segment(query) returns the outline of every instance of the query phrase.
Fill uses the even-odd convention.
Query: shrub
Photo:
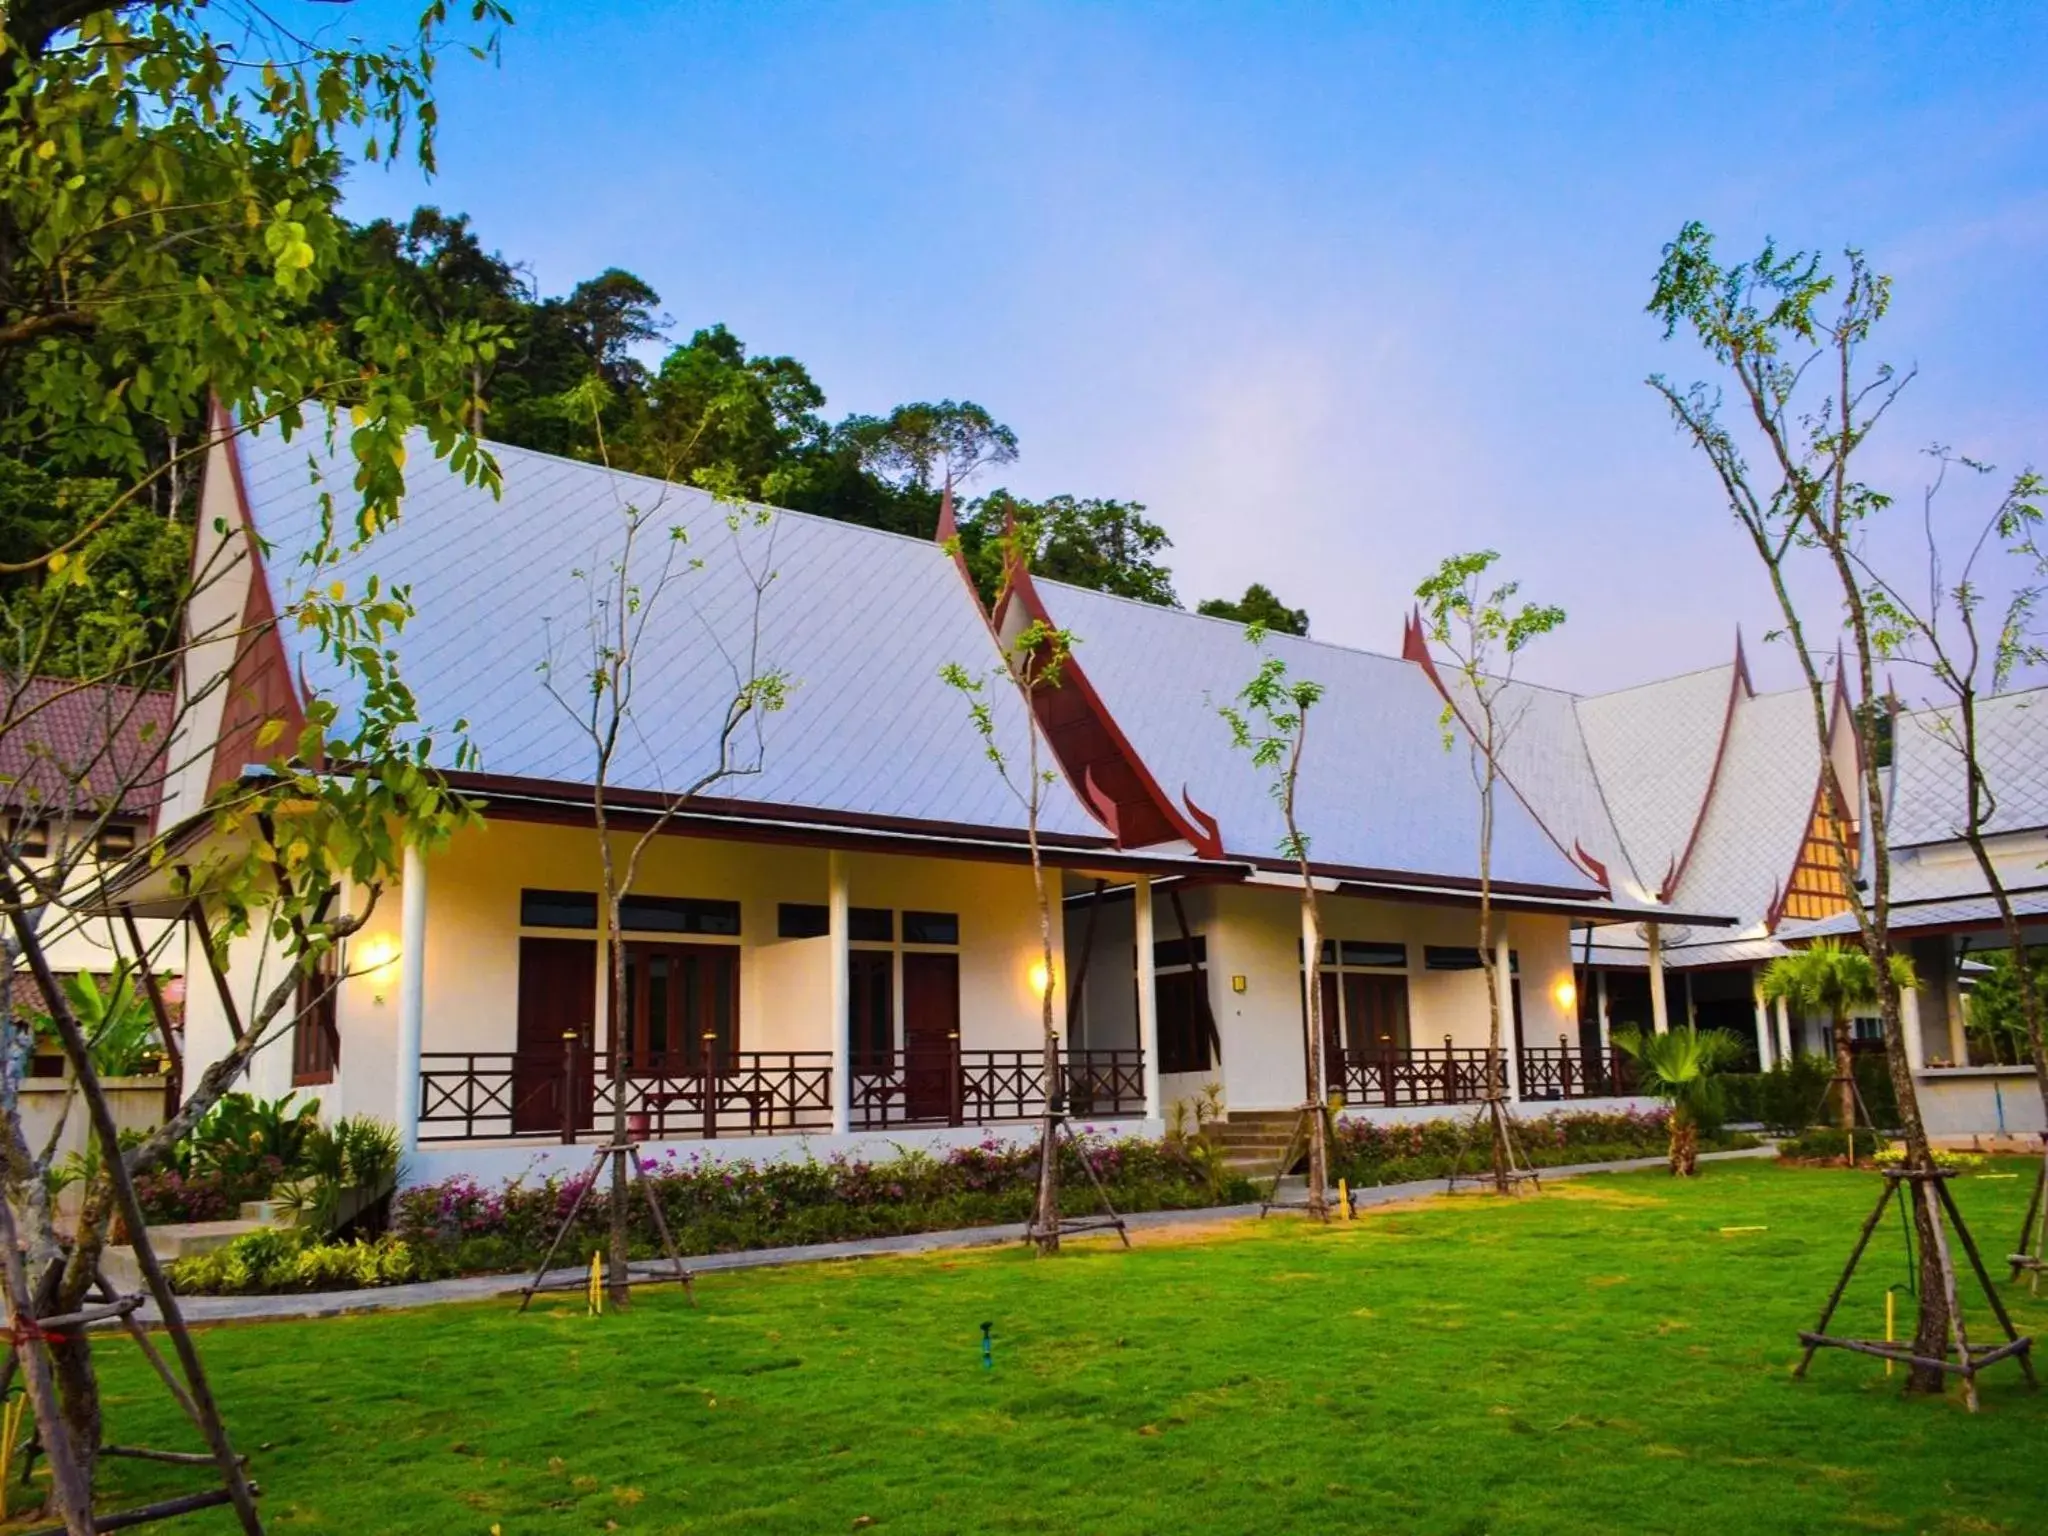
[[[1770,1133],[1789,1136],[1822,1121],[1829,1109],[1823,1098],[1835,1072],[1832,1058],[1799,1053],[1774,1065],[1769,1072],[1732,1074],[1723,1079],[1728,1097],[1728,1117],[1731,1121],[1761,1123]]]
[[[168,1268],[174,1288],[185,1294],[257,1294],[379,1287],[433,1278],[448,1272],[430,1251],[392,1237],[360,1242],[332,1243],[287,1230],[264,1230],[244,1235],[219,1250],[174,1261]]]
[[[1446,1177],[1462,1148],[1468,1170],[1484,1162],[1486,1153],[1467,1116],[1383,1125],[1365,1120],[1340,1120],[1331,1153],[1331,1176],[1360,1187]],[[1514,1121],[1516,1137],[1528,1161],[1537,1168],[1664,1155],[1668,1145],[1669,1112],[1661,1108],[1647,1111],[1561,1112]],[[1724,1135],[1701,1139],[1704,1150],[1754,1145],[1754,1138]]]
[[[1779,1142],[1777,1150],[1779,1158],[1792,1161],[1819,1161],[1844,1159],[1846,1140],[1840,1128],[1816,1127]],[[1873,1159],[1884,1144],[1878,1133],[1858,1126],[1855,1135],[1855,1146],[1859,1160]]]

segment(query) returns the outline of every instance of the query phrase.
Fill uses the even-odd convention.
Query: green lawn
[[[2048,1401],[2025,1392],[2012,1364],[1986,1377],[1985,1412],[1901,1397],[1879,1363],[1832,1352],[1803,1384],[1790,1379],[1797,1328],[1809,1325],[1876,1187],[1872,1177],[1741,1162],[1710,1167],[1690,1185],[1651,1173],[1583,1180],[1510,1204],[1480,1196],[1399,1209],[1321,1231],[1288,1217],[1186,1240],[1154,1236],[1129,1255],[1092,1241],[1049,1263],[1014,1250],[708,1277],[691,1312],[678,1296],[649,1292],[629,1315],[592,1319],[563,1305],[521,1318],[502,1305],[208,1331],[201,1341],[235,1433],[253,1456],[272,1530],[341,1532],[850,1531],[865,1516],[881,1531],[2035,1531],[2048,1530]],[[126,1347],[109,1346],[109,1421],[123,1442],[186,1443]],[[1956,1193],[1991,1252],[2006,1252],[2028,1187],[2024,1178],[1962,1177]],[[1852,1327],[1881,1329],[1882,1287],[1905,1273],[1895,1233],[1845,1308]],[[186,1470],[123,1464],[124,1496],[192,1485]],[[2048,1303],[2008,1290],[2022,1324],[2048,1333]],[[978,1324],[995,1322],[995,1370],[980,1366]],[[227,1531],[212,1515],[177,1529]]]

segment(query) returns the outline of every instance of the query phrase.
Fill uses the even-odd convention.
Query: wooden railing
[[[1047,1087],[1043,1050],[974,1050],[953,1047],[898,1050],[855,1059],[852,1080],[851,1124],[856,1130],[925,1125],[978,1125],[1035,1118],[1044,1112]],[[1073,1049],[1062,1054],[1069,1110],[1079,1116],[1110,1117],[1142,1114],[1144,1106],[1143,1052],[1135,1049]]]
[[[626,1082],[628,1126],[637,1139],[684,1139],[831,1131],[831,1053],[781,1051],[643,1057],[632,1062]],[[421,1053],[419,1138],[423,1142],[507,1138],[558,1138],[565,1142],[614,1123],[610,1060],[570,1042],[554,1050],[488,1053]]]
[[[1525,1047],[1520,1056],[1520,1091],[1522,1100],[1564,1100],[1623,1096],[1634,1092],[1633,1064],[1623,1051],[1611,1049],[1605,1053],[1572,1046],[1562,1035],[1557,1047]]]
[[[1443,1047],[1345,1051],[1330,1079],[1348,1105],[1393,1107],[1447,1105],[1478,1101],[1486,1097],[1487,1051],[1482,1047],[1453,1047],[1447,1035]],[[1505,1062],[1494,1075],[1497,1085],[1505,1091]]]
[[[419,1082],[420,1142],[556,1138],[566,1143],[613,1124],[613,1089],[608,1058],[571,1040],[553,1050],[517,1052],[422,1052]],[[832,1058],[829,1052],[729,1052],[703,1055],[642,1057],[633,1063],[626,1082],[628,1126],[637,1139],[671,1140],[832,1131]],[[853,1062],[851,1126],[859,1131],[904,1126],[976,1125],[1032,1119],[1044,1112],[1047,1084],[1041,1050],[900,1050]],[[1069,1050],[1061,1057],[1069,1108],[1077,1116],[1105,1118],[1144,1112],[1143,1053],[1131,1050]]]

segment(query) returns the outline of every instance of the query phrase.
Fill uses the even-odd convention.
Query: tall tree
[[[1860,543],[1851,550],[1866,585],[1876,645],[1881,655],[1914,669],[1928,681],[1927,711],[1912,718],[1948,756],[1963,789],[1960,833],[1995,904],[2008,947],[2003,973],[2015,995],[2018,1017],[2028,1041],[2045,1114],[2048,1110],[2048,1009],[2034,955],[2025,942],[2025,927],[1991,843],[1999,802],[1981,714],[1986,689],[1994,695],[2008,688],[2016,672],[2048,662],[2038,627],[2040,605],[2048,588],[2048,554],[2040,546],[2042,479],[2031,470],[2018,473],[1974,530],[1959,570],[1946,571],[1936,513],[1950,471],[1987,477],[1992,467],[1937,446],[1929,451],[1937,469],[1921,500],[1927,554],[1924,591],[1887,577]],[[1988,614],[1984,575],[2010,574],[2016,566],[2020,575],[1998,608]],[[1982,572],[1986,555],[2006,557],[2006,572]]]
[[[1889,720],[1876,675],[1884,652],[1857,551],[1872,521],[1893,499],[1861,478],[1859,453],[1914,375],[1863,361],[1864,346],[1890,306],[1891,284],[1854,248],[1846,252],[1840,271],[1828,271],[1817,253],[1783,253],[1770,241],[1751,259],[1722,266],[1707,228],[1694,221],[1665,250],[1648,307],[1668,338],[1685,331],[1733,385],[1735,410],[1723,416],[1723,389],[1701,382],[1681,386],[1658,374],[1648,381],[1667,405],[1680,432],[1698,448],[1764,570],[1784,627],[1778,632],[1798,662],[1809,696],[1825,790],[1837,807],[1863,806],[1869,867],[1859,870],[1856,850],[1841,842],[1836,851],[1845,888],[1864,893],[1852,909],[1876,982],[1882,1028],[1911,1171],[1932,1176],[1934,1165],[1906,1049],[1899,987],[1892,963],[1890,830],[1880,733]],[[1914,1348],[1923,1360],[1940,1360],[1950,1348],[1951,1322],[1933,1206],[1914,1200],[1920,1264]],[[1842,784],[1832,754],[1833,698],[1827,658],[1842,644],[1860,755],[1860,785]],[[1840,619],[1815,628],[1797,594],[1808,567],[1829,594],[1822,611]],[[1908,1375],[1912,1390],[1939,1393],[1946,1382],[1940,1367],[1915,1365]]]
[[[1489,550],[1450,556],[1416,590],[1434,647],[1452,662],[1457,696],[1446,703],[1443,720],[1445,750],[1455,748],[1455,724],[1467,708],[1468,761],[1478,795],[1479,954],[1488,996],[1489,1030],[1486,1070],[1494,1178],[1499,1193],[1511,1188],[1511,1149],[1500,1097],[1504,1080],[1502,982],[1494,917],[1492,860],[1501,762],[1519,725],[1522,711],[1509,700],[1519,655],[1528,645],[1566,621],[1563,608],[1525,602],[1515,607],[1519,583],[1486,584],[1499,553]]]
[[[1234,601],[1222,598],[1205,599],[1197,605],[1197,613],[1249,625],[1257,623],[1270,632],[1307,636],[1309,632],[1308,610],[1288,608],[1266,585],[1254,582],[1249,585],[1241,598]]]
[[[391,637],[411,613],[406,591],[341,571],[394,515],[406,485],[408,437],[423,435],[435,459],[476,481],[496,474],[470,430],[471,370],[493,339],[435,333],[383,283],[350,296],[343,327],[313,305],[346,245],[335,179],[346,151],[374,160],[403,152],[432,167],[433,66],[446,41],[437,4],[410,40],[386,48],[305,38],[257,6],[158,0],[124,5],[25,4],[0,15],[0,447],[11,486],[87,470],[96,480],[43,528],[19,530],[2,574],[21,579],[0,664],[0,737],[28,743],[49,771],[34,790],[54,855],[31,856],[19,820],[0,844],[1,965],[33,974],[89,1110],[101,1171],[73,1231],[56,1228],[44,1185],[51,1151],[26,1144],[18,1110],[26,1024],[0,994],[0,1241],[13,1356],[28,1385],[66,1531],[89,1532],[102,1429],[93,1351],[81,1333],[50,1349],[34,1320],[77,1311],[94,1280],[112,1219],[125,1222],[148,1287],[168,1323],[183,1384],[246,1530],[260,1529],[243,1472],[212,1405],[200,1359],[149,1245],[134,1185],[290,1026],[305,984],[360,926],[409,845],[432,845],[468,816],[434,770],[434,743],[397,671]],[[90,1038],[51,968],[51,949],[110,888],[86,867],[101,828],[140,789],[160,786],[213,747],[187,738],[189,711],[219,698],[225,678],[185,674],[194,646],[257,646],[284,624],[347,681],[350,709],[314,694],[299,731],[270,720],[251,739],[266,774],[221,788],[196,827],[223,835],[182,857],[175,883],[207,913],[209,942],[194,951],[226,972],[241,937],[266,950],[225,1055],[187,1083],[179,1110],[139,1145],[122,1144],[97,1077]],[[240,538],[216,537],[161,610],[120,612],[99,599],[117,583],[129,514],[226,436],[258,430],[319,430],[353,461],[353,491],[324,498],[314,542],[272,621],[209,623],[191,605],[247,556]],[[97,721],[81,749],[50,750],[52,712],[84,703]],[[169,734],[138,730],[136,710],[183,682]],[[161,834],[124,872],[137,878],[165,860]],[[88,653],[71,643],[89,608],[102,621]],[[40,675],[69,653],[77,681],[53,687]],[[475,6],[488,52],[502,10]],[[124,758],[114,744],[141,738],[148,749]]]
[[[960,521],[962,544],[978,586],[992,600],[1001,584],[1006,545],[1003,534],[1013,527],[1026,533],[1033,547],[1028,552],[1029,565],[1036,575],[1157,605],[1177,606],[1169,569],[1156,558],[1171,544],[1163,528],[1144,517],[1145,507],[1137,503],[1062,495],[1031,502],[999,488],[969,506]]]

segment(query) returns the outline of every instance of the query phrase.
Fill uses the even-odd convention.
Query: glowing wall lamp
[[[1044,962],[1042,959],[1032,962],[1027,974],[1029,984],[1035,996],[1043,998],[1052,984],[1052,976]]]
[[[397,941],[388,935],[378,934],[365,939],[353,949],[354,969],[369,979],[373,990],[373,1001],[379,1004],[384,1002],[384,995],[396,974],[399,952]]]
[[[1578,998],[1577,988],[1574,981],[1568,977],[1558,981],[1553,988],[1553,996],[1560,1011],[1567,1014],[1575,1014]]]

